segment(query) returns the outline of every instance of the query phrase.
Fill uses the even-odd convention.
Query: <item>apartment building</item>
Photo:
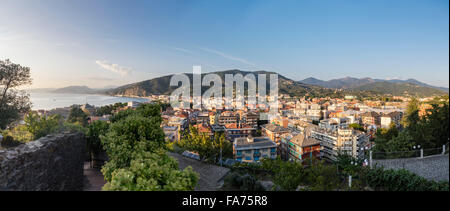
[[[246,124],[255,127],[257,127],[259,118],[259,114],[254,112],[246,112],[242,114],[241,121]]]
[[[218,125],[218,114],[215,112],[209,112],[209,121],[210,125]]]
[[[262,133],[266,136],[270,138],[270,140],[274,141],[275,143],[279,144],[281,140],[281,135],[290,132],[289,129],[273,124],[266,124],[262,126]]]
[[[263,158],[276,159],[277,153],[277,144],[269,139],[268,137],[243,137],[241,138],[235,138],[233,145],[233,153],[235,160],[242,162],[258,162]]]
[[[330,128],[316,127],[311,132],[311,137],[316,139],[321,143],[322,149],[321,148],[323,158],[333,161],[335,161],[339,152],[343,154],[347,154],[352,156],[356,158],[357,157],[362,156],[362,152],[360,152],[359,147],[365,145],[369,140],[369,138],[365,133],[346,127]]]
[[[251,135],[256,129],[255,127],[245,124],[230,123],[225,125],[225,132],[226,138],[232,141],[236,139],[236,138],[247,137]]]
[[[390,113],[381,115],[380,119],[380,123],[382,128],[389,128],[392,123],[396,125],[396,127],[399,127],[400,125],[401,120],[403,116],[403,113],[401,112],[396,111]]]
[[[201,112],[195,117],[196,123],[197,124],[207,124],[211,121],[210,120],[209,112]]]
[[[171,142],[179,140],[178,135],[178,127],[174,126],[163,126],[163,131],[165,135],[165,140],[169,142]]]
[[[140,104],[141,106],[141,102],[133,101],[131,101],[127,103],[127,107],[130,108],[135,108],[139,107]]]
[[[362,114],[362,123],[366,125],[380,125],[380,114],[376,113],[378,112],[371,111],[369,112],[365,112],[367,113]]]
[[[288,153],[289,155],[289,160],[293,160],[302,161],[311,157],[320,158],[320,151],[321,149],[320,142],[316,139],[309,137],[308,137],[304,134],[302,133],[295,136],[291,139],[288,141],[289,149]]]
[[[181,137],[181,131],[183,131],[187,128],[189,124],[188,122],[189,122],[187,118],[185,118],[177,116],[173,116],[168,119],[167,126],[173,126],[177,128],[178,133],[176,137],[177,139],[175,140],[179,141]]]
[[[227,124],[234,124],[238,123],[238,115],[237,115],[230,111],[224,111],[226,112],[222,112],[218,117],[218,124],[223,126]]]

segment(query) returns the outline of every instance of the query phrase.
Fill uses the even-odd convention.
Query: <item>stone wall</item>
[[[0,191],[10,190],[15,191],[73,191],[82,190],[83,186],[83,167],[86,151],[86,139],[82,133],[64,133],[47,136],[39,139],[13,148],[0,149]]]
[[[438,155],[430,156],[422,158],[412,158],[394,159],[378,160],[374,160],[374,165],[382,166],[387,169],[405,169],[425,178],[436,181],[449,181],[449,155],[448,154],[444,155]]]

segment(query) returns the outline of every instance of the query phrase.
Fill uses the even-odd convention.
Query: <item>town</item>
[[[406,97],[392,97],[392,101],[371,100],[359,101],[353,96],[347,96],[343,99],[319,98],[306,99],[302,98],[292,98],[287,95],[280,95],[278,103],[280,107],[279,112],[269,120],[260,120],[260,110],[254,109],[235,110],[175,109],[169,106],[161,114],[163,121],[162,126],[167,142],[177,142],[183,138],[183,132],[189,131],[189,126],[193,126],[201,133],[212,138],[216,134],[223,133],[228,141],[233,144],[233,161],[226,162],[257,162],[263,158],[275,159],[278,155],[282,160],[295,161],[304,161],[311,157],[335,162],[338,153],[343,153],[356,158],[368,159],[366,152],[373,148],[373,138],[378,128],[388,128],[392,126],[399,127],[410,98]],[[108,122],[112,115],[128,109],[136,109],[142,102],[131,101],[112,111],[108,114],[100,115],[99,108],[88,104],[77,105],[88,117],[89,123],[96,121],[104,121]],[[67,119],[72,107],[36,111],[41,116],[60,115]],[[169,96],[154,95],[149,97],[150,100],[167,103],[169,102]],[[420,107],[420,116],[424,115],[431,105],[423,102]],[[421,102],[433,101],[433,97],[417,99]]]
[[[321,208],[323,203],[335,206],[350,199],[341,192],[428,191],[449,192],[449,134],[448,1],[436,0],[398,1],[275,1],[203,0],[175,1],[171,0],[123,1],[112,0],[78,1],[39,1],[3,0],[0,9],[0,19],[5,20],[0,27],[0,192],[9,191],[165,191],[146,195],[141,201],[151,210],[156,203],[166,208],[204,208],[241,207],[275,208],[288,203],[306,210],[305,204]],[[363,196],[360,201],[366,206],[390,204],[388,199],[406,204],[396,197],[375,197]],[[313,196],[315,191],[337,192],[346,198],[336,203],[330,201],[333,197]],[[113,203],[127,202],[121,198]]]

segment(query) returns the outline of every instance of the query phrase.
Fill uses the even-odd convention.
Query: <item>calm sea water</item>
[[[112,104],[119,102],[123,102],[121,103],[132,101],[144,102],[148,102],[148,99],[137,98],[119,97],[103,95],[89,94],[69,94],[47,93],[43,93],[29,92],[33,110],[44,109],[48,110],[56,108],[68,107],[74,104],[83,104],[87,103],[91,105],[100,106]]]

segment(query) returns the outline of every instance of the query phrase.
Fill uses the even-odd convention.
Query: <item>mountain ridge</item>
[[[424,96],[448,94],[448,88],[436,87],[429,85],[414,79],[401,80],[395,79],[390,80],[374,79],[367,77],[363,78],[347,77],[325,81],[311,77],[305,79],[300,81],[295,81],[277,73],[263,70],[255,71],[246,71],[235,69],[232,70],[218,71],[213,72],[203,73],[202,77],[207,74],[218,74],[222,80],[222,86],[224,86],[224,80],[225,74],[241,74],[244,76],[250,73],[254,74],[256,79],[258,74],[278,74],[279,82],[279,93],[292,96],[331,97],[342,97],[345,95],[351,95],[370,96],[376,94],[382,94],[416,96]],[[49,92],[57,93],[94,94],[104,94],[118,96],[131,96],[146,97],[152,95],[168,95],[178,88],[177,86],[170,86],[170,80],[173,74],[150,79],[113,88],[94,89],[86,86],[70,86],[52,90]],[[270,90],[269,78],[266,78],[266,92]],[[192,73],[183,73],[188,76],[192,84],[193,77]],[[210,86],[202,86],[202,92],[208,89]]]
[[[359,86],[363,86],[371,83],[382,82],[398,83],[402,84],[403,83],[407,83],[419,85],[423,87],[427,87],[437,89],[442,91],[449,92],[449,88],[445,87],[440,87],[427,84],[419,81],[415,79],[411,78],[405,80],[395,79],[373,79],[369,77],[361,78],[354,78],[348,76],[344,78],[333,79],[326,81],[311,77],[298,81],[300,82],[312,85],[317,85],[329,88],[342,89],[349,89],[356,88]]]

